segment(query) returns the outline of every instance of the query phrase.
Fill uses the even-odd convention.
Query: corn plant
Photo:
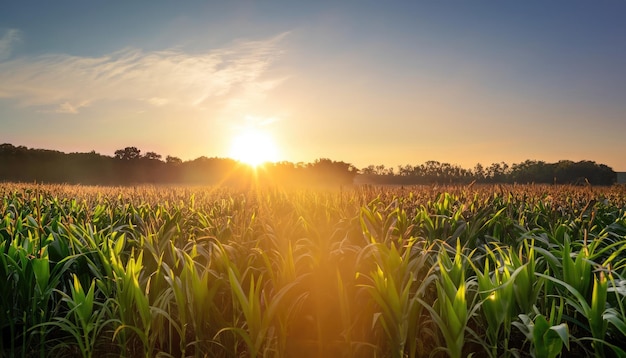
[[[420,326],[422,306],[417,298],[423,298],[426,289],[435,276],[430,274],[430,257],[433,246],[420,245],[416,244],[416,240],[410,240],[400,251],[392,241],[389,247],[381,243],[372,243],[366,248],[374,252],[370,254],[375,258],[376,269],[366,277],[371,281],[365,286],[381,311],[374,314],[374,322],[381,325],[389,341],[389,352],[392,357],[403,357],[408,349],[410,357],[414,357],[417,352],[417,342],[411,337],[423,337],[420,331]]]
[[[508,343],[511,321],[514,310],[514,289],[512,273],[510,270],[510,266],[503,262],[503,258],[496,257],[495,253],[491,250],[487,248],[488,259],[485,260],[484,269],[482,272],[476,268],[476,275],[478,287],[481,299],[481,307],[480,311],[486,320],[486,336],[489,347],[488,346],[491,357],[498,357],[498,347],[501,341],[501,330],[504,329],[503,349],[505,357],[508,353]],[[491,270],[490,262],[497,267]]]
[[[58,308],[58,299],[54,293],[55,289],[59,284],[75,257],[69,256],[59,262],[50,262],[47,246],[43,246],[38,252],[33,252],[32,238],[19,244],[16,240],[10,245],[5,246],[7,242],[0,243],[0,252],[0,274],[7,279],[2,280],[2,290],[3,294],[0,300],[3,328],[9,330],[10,343],[9,347],[0,347],[13,355],[26,354],[23,348],[28,347],[38,347],[39,355],[45,356],[45,344],[50,327],[41,324],[47,322],[53,318]],[[18,348],[19,343],[22,349]]]
[[[157,336],[152,335],[152,324],[153,316],[149,302],[144,289],[139,281],[142,268],[143,253],[139,253],[136,258],[133,250],[125,266],[116,256],[111,255],[110,260],[113,271],[113,276],[116,288],[116,295],[114,299],[118,304],[118,312],[116,313],[121,323],[114,333],[121,336],[122,341],[127,342],[126,336],[126,332],[130,331],[136,335],[140,341],[143,353],[147,357],[152,356]]]
[[[255,278],[253,273],[246,280],[250,283],[247,287],[243,284],[245,276],[241,274],[235,264],[226,254],[224,246],[218,245],[223,253],[224,263],[227,271],[229,288],[232,294],[233,306],[237,308],[234,312],[232,325],[221,329],[216,334],[216,338],[228,332],[234,334],[242,339],[247,349],[246,354],[252,357],[265,356],[276,350],[277,336],[276,318],[290,292],[297,282],[288,284],[275,291],[266,290],[265,281],[262,274]],[[232,354],[240,354],[237,347],[233,347]]]
[[[466,280],[466,267],[467,263],[459,240],[458,239],[453,261],[450,257],[444,244],[439,251],[438,262],[438,277],[436,282],[437,294],[437,299],[432,306],[421,299],[417,298],[430,313],[431,317],[438,327],[445,341],[445,345],[437,349],[444,351],[452,358],[458,358],[462,356],[466,340],[466,332],[477,338],[477,334],[468,326],[469,320],[475,313],[479,306],[475,304],[475,297],[468,296],[468,291],[473,290],[476,284],[474,280]]]
[[[520,322],[512,322],[527,338],[531,345],[530,353],[532,357],[554,358],[562,354],[563,344],[568,350],[570,349],[569,340],[570,336],[568,327],[566,323],[556,323],[561,321],[564,306],[562,298],[557,309],[556,300],[553,300],[552,308],[549,317],[542,315],[535,306],[533,314],[519,314]]]
[[[61,353],[66,350],[72,351],[71,345],[75,345],[82,357],[93,357],[103,330],[117,321],[109,317],[111,316],[109,309],[110,299],[102,303],[95,301],[95,280],[91,282],[89,288],[86,293],[77,275],[73,275],[73,284],[70,288],[70,294],[59,292],[62,297],[62,300],[67,306],[68,311],[65,317],[56,317],[50,322],[45,322],[38,326],[52,326],[60,328],[62,331],[70,335],[73,339],[72,343],[62,341],[55,346],[52,350]]]
[[[605,317],[606,313],[606,303],[608,288],[608,279],[603,271],[598,274],[594,275],[593,288],[590,302],[574,287],[565,282],[559,280],[550,276],[537,273],[538,276],[548,279],[566,288],[573,297],[566,297],[565,299],[569,306],[575,309],[579,314],[587,319],[587,327],[591,333],[592,337],[588,338],[591,342],[596,357],[605,357],[605,346],[609,347],[620,354],[625,354],[622,349],[609,343],[605,340],[608,327],[608,322]]]
[[[614,293],[614,300],[609,300],[609,302],[615,302],[614,306],[607,308],[604,317],[617,331],[616,337],[626,336],[626,280],[616,276],[609,266],[608,277],[610,285],[606,292],[610,293]]]

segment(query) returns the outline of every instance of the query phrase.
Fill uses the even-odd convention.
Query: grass
[[[263,188],[147,187],[119,188],[5,183],[0,186],[0,307],[0,357],[72,356],[149,357],[327,357],[526,357],[626,356],[626,188],[617,186],[604,188],[553,186],[358,187],[336,191]]]

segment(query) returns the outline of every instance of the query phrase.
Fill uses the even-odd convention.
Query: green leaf
[[[568,350],[570,349],[569,342],[569,331],[568,327],[566,323],[562,323],[560,324],[555,326],[551,326],[550,329],[558,335],[563,343],[565,344]]]

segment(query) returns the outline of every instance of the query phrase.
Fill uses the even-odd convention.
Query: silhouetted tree
[[[171,164],[181,164],[182,162],[182,160],[180,158],[168,155],[166,158],[166,163]]]
[[[485,172],[484,168],[481,163],[477,163],[474,168],[473,171],[473,175],[475,180],[479,181],[483,181],[484,180],[486,175]]]
[[[151,160],[158,160],[160,161],[162,157],[161,155],[154,152],[147,152],[143,157],[143,158]]]
[[[616,174],[612,169],[605,165],[599,165],[592,161],[583,161],[577,162],[562,160],[554,165],[554,176],[556,183],[584,184],[588,182],[592,184],[607,185],[613,184],[616,180]]]
[[[322,159],[317,159],[306,167],[308,176],[315,179],[319,183],[326,183],[330,184],[334,183],[347,184],[351,184],[358,171],[358,169],[351,164],[340,161],[339,162],[331,160],[327,158],[320,158]]]
[[[492,163],[486,170],[486,177],[492,182],[506,182],[507,176],[509,172],[509,165],[504,162],[499,163]]]
[[[376,174],[376,169],[374,165],[370,165],[366,167],[365,167],[360,170],[360,173],[366,175],[372,175]]]
[[[141,151],[137,148],[133,146],[134,147],[127,147],[123,149],[117,150],[115,152],[115,158],[125,160],[130,160],[137,159],[141,157]]]

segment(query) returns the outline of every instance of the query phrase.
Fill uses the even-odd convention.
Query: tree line
[[[202,157],[187,161],[171,156],[164,157],[154,152],[142,153],[140,149],[131,146],[115,151],[113,156],[99,154],[94,151],[87,153],[65,153],[53,150],[35,149],[3,143],[0,147],[0,181],[60,183],[101,185],[172,184],[212,185],[224,184],[229,185],[273,184],[286,185],[342,185],[355,183],[408,185],[417,184],[463,184],[475,181],[481,183],[537,183],[610,185],[616,182],[616,174],[610,167],[590,161],[575,162],[563,160],[556,163],[528,160],[511,166],[502,162],[484,166],[478,164],[470,170],[453,164],[430,161],[417,165],[406,165],[395,168],[378,165],[371,165],[359,170],[351,164],[326,158],[318,159],[311,163],[293,163],[289,162],[267,163],[256,171],[230,158]]]
[[[396,169],[382,165],[371,165],[360,170],[362,177],[358,179],[363,183],[408,185],[413,184],[463,184],[472,182],[485,183],[515,183],[576,184],[611,185],[615,183],[617,178],[616,172],[606,165],[587,160],[575,162],[570,160],[562,160],[555,163],[533,160],[526,161],[510,165],[504,162],[496,163],[486,166],[479,163],[471,169],[466,169],[456,165],[434,161],[428,161],[419,165],[408,165],[400,166]]]
[[[211,185],[244,185],[261,184],[304,185],[351,184],[358,172],[357,168],[348,163],[322,158],[310,163],[292,163],[288,162],[268,163],[259,169],[255,170],[232,159],[201,156],[193,160],[185,161],[169,155],[164,159],[160,154],[153,152],[142,153],[137,147],[128,147],[114,151],[114,156],[101,155],[94,151],[87,153],[64,153],[59,151],[43,149],[35,149],[3,143],[0,147],[0,181],[109,185],[166,184]]]

